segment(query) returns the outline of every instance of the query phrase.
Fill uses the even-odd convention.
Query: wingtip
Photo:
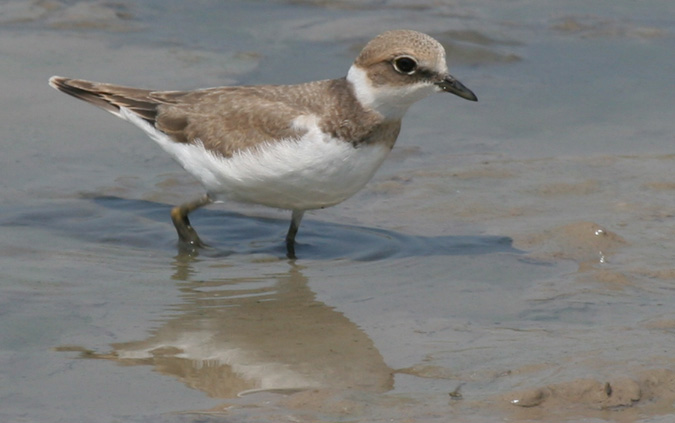
[[[62,87],[63,81],[68,78],[65,78],[60,76],[54,75],[49,78],[48,83],[51,87],[58,90],[61,85]]]

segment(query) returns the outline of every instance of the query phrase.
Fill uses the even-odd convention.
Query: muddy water
[[[2,130],[0,164],[0,419],[7,422],[399,421],[403,422],[566,421],[671,422],[675,416],[675,306],[673,265],[675,200],[673,97],[669,93],[675,30],[673,2],[590,4],[586,2],[495,2],[489,0],[445,2],[129,2],[11,1],[0,4],[0,97]],[[49,89],[45,80],[54,74],[166,89],[184,89],[233,83],[289,83],[343,75],[362,44],[381,30],[405,27],[429,32],[446,44],[453,73],[480,96],[477,105],[439,94],[414,106],[407,115],[398,145],[372,182],[357,196],[334,208],[308,213],[298,236],[298,261],[285,260],[282,242],[289,213],[230,204],[196,212],[192,222],[212,248],[195,255],[178,251],[168,213],[172,205],[201,194],[200,187],[137,130],[110,116]]]

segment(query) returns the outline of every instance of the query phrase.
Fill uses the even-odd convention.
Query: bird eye
[[[414,73],[417,67],[417,62],[413,58],[406,56],[396,58],[393,62],[393,65],[396,71],[400,73],[409,75]]]

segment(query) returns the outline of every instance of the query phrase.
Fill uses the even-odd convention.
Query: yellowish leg
[[[171,211],[171,217],[178,234],[179,240],[192,246],[199,248],[207,246],[201,240],[196,232],[191,225],[187,215],[197,209],[211,203],[212,199],[206,194],[198,199],[175,207]]]

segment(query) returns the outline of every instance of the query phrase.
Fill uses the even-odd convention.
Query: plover
[[[171,217],[181,242],[197,248],[205,246],[188,220],[189,213],[210,203],[228,200],[258,204],[292,211],[291,223],[286,236],[287,257],[295,258],[295,237],[305,211],[333,206],[352,196],[368,182],[393,147],[399,133],[403,115],[412,104],[435,92],[449,92],[468,100],[478,101],[474,93],[448,73],[445,50],[432,36],[410,30],[394,30],[383,33],[367,43],[343,78],[288,85],[231,86],[184,91],[157,91],[55,76],[48,81],[52,87],[97,106],[139,127],[205,187],[206,195],[171,209]]]

